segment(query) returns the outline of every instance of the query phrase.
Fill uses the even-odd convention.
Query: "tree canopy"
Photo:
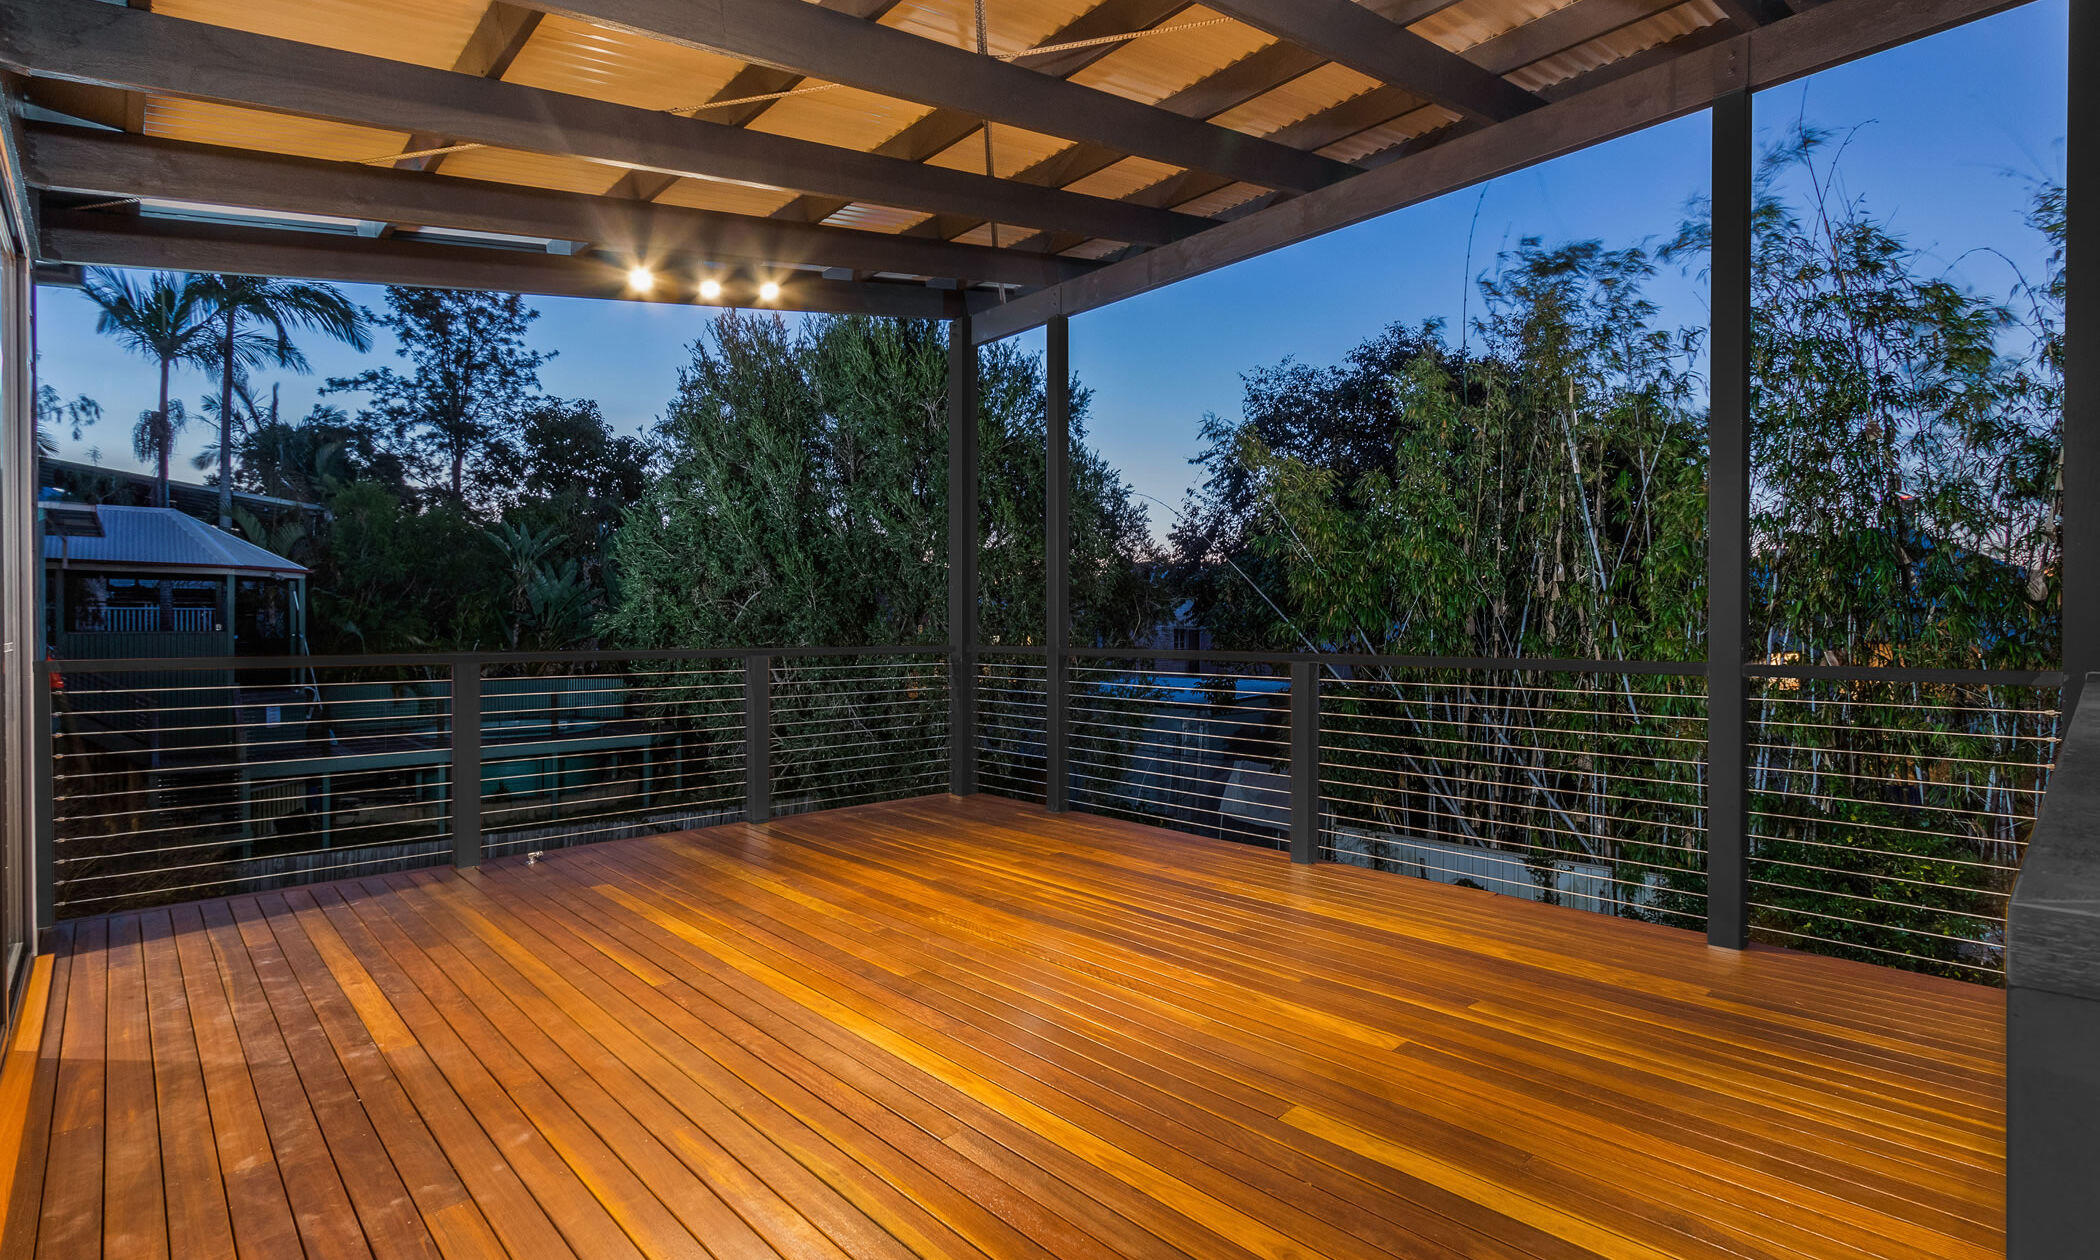
[[[519,295],[394,286],[386,291],[387,310],[374,321],[392,334],[413,370],[405,375],[385,366],[328,382],[330,391],[367,393],[373,413],[389,426],[401,449],[423,464],[423,479],[447,485],[455,499],[484,498],[496,492],[495,474],[514,439],[520,410],[538,388],[538,370],[553,354],[528,348],[524,337],[537,315]]]
[[[1173,536],[1177,573],[1224,646],[1463,656],[1700,662],[1705,658],[1706,423],[1699,328],[1670,328],[1644,293],[1659,264],[1701,268],[1710,241],[1702,207],[1660,251],[1524,239],[1479,281],[1485,308],[1460,350],[1437,324],[1386,330],[1330,369],[1285,362],[1246,373],[1241,417],[1206,421],[1200,485]],[[2062,190],[2037,188],[2030,218],[2051,248],[2052,271],[1997,297],[1962,286],[1862,198],[1836,198],[1831,136],[1801,127],[1769,150],[1755,183],[1750,637],[1754,664],[2054,669],[2060,659]],[[1544,897],[1603,865],[1616,912],[1683,923],[1704,915],[1701,682],[1587,671],[1355,670],[1333,688],[1323,783],[1347,860],[1405,865],[1425,839],[1519,853]],[[1754,928],[1795,944],[1966,974],[1991,971],[2008,886],[2047,768],[2050,697],[2024,688],[1788,679],[1752,685],[1751,815]]]
[[[946,639],[947,353],[945,329],[934,323],[823,317],[792,326],[772,316],[731,315],[718,320],[681,375],[678,393],[654,434],[661,470],[615,537],[616,602],[603,627],[619,640],[648,646],[908,643]],[[1040,642],[1042,610],[1045,399],[1041,359],[995,346],[980,361],[982,631],[993,642]],[[1100,457],[1081,449],[1074,458],[1074,587],[1091,592],[1104,617],[1133,610],[1134,563],[1144,547],[1144,515]],[[1083,433],[1084,395],[1075,406]]]

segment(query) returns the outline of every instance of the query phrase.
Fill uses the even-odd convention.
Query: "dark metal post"
[[[2061,612],[2062,666],[2066,676],[2059,730],[2068,732],[2070,716],[2090,672],[2100,669],[2100,498],[2092,493],[2100,467],[2100,289],[2097,238],[2079,211],[2100,199],[2100,135],[2091,123],[2100,104],[2100,17],[2089,3],[2073,3],[2069,18],[2069,106],[2066,133],[2066,296],[2061,467]]]
[[[2100,285],[2100,238],[2083,216],[2100,194],[2100,15],[2092,3],[2069,6],[2069,85],[2066,136],[2066,299],[2061,484],[2062,659],[2065,673],[2058,759],[2008,911],[2007,968],[2006,1254],[2009,1260],[2051,1260],[2092,1250],[2091,1190],[2100,1174],[2100,1056],[2100,933],[2093,929],[2100,837],[2100,722],[2078,705],[2090,671],[2100,667],[2100,503],[2091,492],[2100,464]]]
[[[30,667],[42,676],[32,678],[34,728],[30,733],[30,755],[35,759],[30,777],[34,826],[34,923],[27,937],[34,946],[40,933],[55,927],[55,850],[56,776],[53,722],[53,698],[49,682],[49,665],[41,659],[32,659]]]
[[[1069,691],[1067,654],[1070,637],[1070,537],[1069,514],[1070,464],[1070,381],[1069,320],[1057,315],[1047,324],[1047,422],[1045,548],[1046,574],[1045,611],[1045,737],[1046,807],[1051,813],[1069,810]]]
[[[482,758],[481,735],[481,667],[478,660],[456,660],[451,670],[451,755],[453,864],[460,868],[478,867],[482,854],[481,822]]]
[[[2100,847],[2100,710],[2081,709],[2069,722],[2009,905],[2006,964],[2006,1203],[2008,1260],[2046,1260],[2091,1254],[2093,1236],[2092,1189],[2100,1183],[2100,991],[2100,922],[2091,911],[2100,901],[2100,865],[2091,858]]]
[[[1740,950],[1748,941],[1747,765],[1746,684],[1742,671],[1746,658],[1749,488],[1752,186],[1754,155],[1751,94],[1743,90],[1717,99],[1712,108],[1711,396],[1709,418],[1707,616],[1708,753],[1707,758],[1707,904],[1709,944]]]
[[[744,658],[744,715],[746,782],[746,822],[763,823],[770,818],[770,752],[771,730],[770,685],[770,656],[755,655]]]
[[[1316,860],[1320,818],[1319,666],[1315,661],[1292,661],[1290,675],[1290,856],[1293,863],[1310,863]]]
[[[2007,1154],[2006,1177],[2007,1260],[2053,1260],[2089,1254],[2092,1246],[2091,1193],[2100,1163],[2100,1058],[2092,1050],[2100,1041],[2100,1000],[2015,984],[2007,992]]]
[[[978,398],[977,353],[966,314],[949,321],[948,423],[949,427],[948,538],[950,705],[949,719],[950,791],[959,796],[977,792],[976,688],[977,677],[979,512],[978,477]]]

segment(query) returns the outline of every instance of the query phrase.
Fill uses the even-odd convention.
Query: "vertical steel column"
[[[2065,732],[2088,675],[2100,668],[2100,497],[2092,494],[2100,468],[2100,283],[2092,280],[2100,271],[2091,261],[2100,252],[2095,233],[2078,211],[2100,199],[2100,139],[2091,123],[2100,107],[2100,19],[2089,2],[2070,5],[2069,102],[2066,137],[2066,284],[2061,483],[2062,667],[2067,675],[2059,729]]]
[[[1707,500],[1707,685],[1708,689],[1707,876],[1708,939],[1711,945],[1741,949],[1748,941],[1747,765],[1746,684],[1742,671],[1746,658],[1749,482],[1752,206],[1754,154],[1752,95],[1746,90],[1717,98],[1712,108],[1711,264],[1711,382]]]
[[[28,890],[9,884],[7,948],[19,942],[31,953],[41,951],[43,933],[55,926],[56,763],[50,671],[44,651],[46,582],[42,517],[36,505],[40,455],[34,439],[36,293],[30,263],[11,248],[6,251],[6,344],[3,352],[11,361],[0,375],[7,391],[7,432],[0,459],[6,520],[0,529],[14,559],[26,572],[8,566],[8,680],[16,690],[27,688],[27,723],[17,746],[13,715],[22,696],[8,694],[0,725],[7,728],[9,753],[32,758],[26,775],[10,765],[4,772],[11,808],[5,823],[12,864],[28,863],[19,873]],[[28,827],[27,846],[16,840],[16,827]],[[15,925],[13,916],[27,912],[27,923]],[[20,992],[6,994],[11,1005]]]
[[[45,579],[41,514],[36,506],[40,456],[34,438],[34,410],[37,298],[30,261],[14,246],[14,231],[7,231],[6,268],[4,339],[0,352],[8,361],[0,377],[5,389],[6,432],[0,470],[5,519],[0,528],[14,562],[6,567],[8,692],[0,718],[14,763],[4,769],[9,807],[4,828],[10,863],[18,869],[7,886],[6,940],[0,947],[40,951],[43,933],[55,925],[56,764],[49,668],[43,648]],[[7,996],[9,1029],[27,968],[15,968],[15,987]],[[21,757],[34,759],[24,768]]]
[[[978,392],[977,355],[968,315],[959,315],[949,321],[948,445],[948,603],[950,675],[949,741],[950,745],[950,792],[967,796],[977,791],[976,705],[978,614],[979,497],[978,490]]]
[[[770,684],[770,656],[759,654],[746,657],[744,661],[744,715],[746,782],[746,822],[763,823],[770,818],[770,751],[771,729]]]
[[[28,189],[18,165],[18,144],[0,144],[0,263],[6,274],[0,289],[0,420],[0,542],[7,558],[0,566],[0,618],[5,620],[5,668],[0,673],[0,736],[5,812],[0,821],[0,844],[6,847],[5,907],[0,912],[0,951],[5,951],[8,988],[0,997],[0,1027],[12,1032],[29,972],[29,957],[41,947],[43,930],[52,924],[56,877],[52,849],[54,798],[50,711],[40,599],[43,565],[37,494],[39,454],[35,443],[36,296],[30,256],[35,252]],[[15,105],[12,89],[0,106]]]
[[[33,691],[33,729],[29,732],[28,755],[33,758],[32,772],[28,777],[33,795],[34,820],[33,865],[30,875],[34,883],[33,902],[34,918],[26,938],[34,946],[41,933],[55,927],[55,857],[56,773],[53,722],[53,701],[46,662],[32,659],[29,663],[36,676],[29,680]]]
[[[1290,856],[1293,863],[1310,863],[1316,860],[1320,815],[1319,665],[1314,661],[1300,660],[1291,662],[1290,683]]]
[[[1067,653],[1070,636],[1070,534],[1069,513],[1070,467],[1070,381],[1069,320],[1060,314],[1047,322],[1047,415],[1045,534],[1046,587],[1045,598],[1045,735],[1046,807],[1051,813],[1069,810],[1069,694]]]
[[[451,756],[453,865],[460,868],[478,867],[482,854],[481,821],[482,759],[481,728],[481,665],[477,659],[456,660],[451,670]]]
[[[2090,1199],[2100,1158],[2100,992],[2067,992],[2066,978],[2089,982],[2093,952],[2089,927],[2036,933],[2030,904],[2073,922],[2075,908],[2091,904],[2085,888],[2033,883],[2045,873],[2057,879],[2088,869],[2090,854],[2047,853],[2034,846],[2016,887],[2009,915],[2007,966],[2006,1254],[2009,1260],[2045,1260],[2090,1252],[2094,1235]],[[2058,763],[2036,831],[2062,829],[2054,843],[2073,846],[2090,837],[2097,777],[2085,751],[2094,745],[2092,714],[2073,722],[2089,673],[2100,667],[2100,502],[2091,492],[2100,469],[2100,284],[2100,237],[2084,213],[2100,201],[2100,15],[2091,0],[2073,0],[2069,15],[2066,151],[2066,295],[2061,487],[2062,660],[2065,674]]]

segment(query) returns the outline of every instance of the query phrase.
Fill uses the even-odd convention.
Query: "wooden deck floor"
[[[439,870],[71,923],[57,957],[2,1252],[58,1257],[520,1256],[1504,1257],[1986,1257],[2002,1254],[2002,996],[1995,991],[1777,951],[1711,952],[1693,935],[1345,867],[1293,868],[1279,855],[984,798],[937,798],[576,849],[463,874]]]

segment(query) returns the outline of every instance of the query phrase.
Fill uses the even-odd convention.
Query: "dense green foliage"
[[[1830,190],[1827,134],[1804,129],[1767,156],[1757,186],[1754,268],[1753,529],[1760,565],[1752,636],[1770,653],[1798,653],[1802,660],[1942,666],[2051,667],[2057,660],[2055,538],[2060,417],[2040,328],[2018,328],[2010,305],[1971,293],[1944,275],[1862,201],[1838,201]]]
[[[663,467],[614,544],[621,591],[606,623],[610,635],[638,646],[906,643],[944,638],[945,356],[936,330],[925,324],[817,321],[795,328],[770,317],[729,316],[697,347],[656,435]]]
[[[940,324],[840,318],[789,324],[772,317],[736,315],[720,319],[680,376],[678,393],[652,436],[661,469],[614,537],[615,600],[600,627],[609,641],[643,647],[939,644],[947,641],[947,340]],[[774,751],[775,790],[790,803],[863,799],[870,790],[923,790],[945,776],[945,676],[936,661],[775,660],[771,687],[782,734]],[[987,644],[1040,643],[1042,634],[1045,395],[1041,361],[1002,345],[981,354],[979,399],[981,636]],[[1143,515],[1098,456],[1079,445],[1074,454],[1074,582],[1103,616],[1146,617]],[[685,721],[684,756],[702,763],[734,746],[738,715],[705,708],[718,675],[667,669],[651,685],[661,707]],[[1075,405],[1075,435],[1083,435],[1084,394]]]
[[[1662,327],[1642,288],[1659,260],[1640,250],[1525,240],[1480,285],[1487,309],[1457,349],[1439,326],[1388,330],[1331,370],[1286,363],[1247,374],[1243,419],[1206,424],[1205,480],[1176,532],[1177,566],[1222,645],[1466,656],[1701,662],[1705,656],[1704,431],[1696,330]],[[1826,135],[1802,130],[1769,153],[1758,180],[1755,225],[1750,643],[1754,663],[2053,669],[2057,652],[2062,192],[2039,189],[2032,221],[2055,245],[2056,274],[1996,301],[1948,280],[1864,201],[1833,201]],[[1337,857],[1400,866],[1420,861],[1421,837],[1521,854],[1536,896],[1592,898],[1594,872],[1610,871],[1609,909],[1682,923],[1703,914],[1703,682],[1611,673],[1357,670],[1329,687]],[[1998,966],[2004,899],[2050,758],[2049,694],[2023,689],[1780,680],[1754,686],[1752,753],[1753,898],[1758,929],[1799,944],[1966,973]],[[1698,267],[1709,240],[1696,218],[1660,253],[1660,261]]]
[[[1770,154],[1758,179],[1753,377],[1752,648],[1773,663],[2052,670],[2060,663],[2062,190],[2038,188],[2030,220],[2051,245],[2052,275],[1994,300],[1955,285],[1862,200],[1835,199],[1831,136],[1804,128]],[[2001,967],[2006,899],[2053,755],[2055,689],[1777,681],[1754,690],[1751,819],[1756,925],[1779,939],[1880,961],[1899,960],[1957,974],[1993,974]]]
[[[947,344],[937,323],[815,318],[794,326],[767,316],[721,318],[681,375],[678,394],[653,436],[662,469],[615,539],[618,598],[602,626],[613,640],[640,646],[936,643],[947,638]],[[981,632],[989,643],[1040,642],[1042,614],[1045,397],[1041,361],[1000,345],[980,356]],[[1107,466],[1074,437],[1074,588],[1102,618],[1141,624],[1151,611],[1135,561],[1145,544],[1144,516]],[[1084,393],[1075,398],[1075,434],[1083,437]]]

